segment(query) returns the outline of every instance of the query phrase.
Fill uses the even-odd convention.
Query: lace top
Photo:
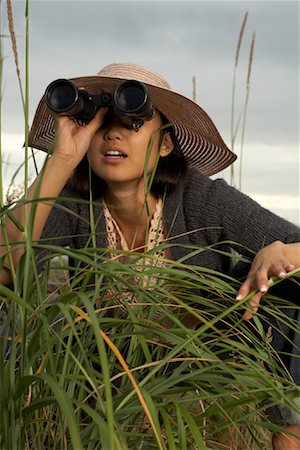
[[[133,268],[138,272],[137,276],[133,276],[131,280],[134,285],[140,284],[143,287],[157,285],[157,278],[147,276],[147,271],[152,267],[160,267],[164,264],[163,261],[166,256],[165,251],[160,246],[164,241],[164,230],[162,217],[163,213],[163,204],[160,198],[157,203],[155,212],[150,222],[148,232],[146,236],[144,250],[140,258],[135,253],[133,257]],[[103,208],[107,234],[107,241],[108,247],[112,250],[134,251],[135,249],[130,249],[116,221],[113,217],[104,201],[103,202]],[[137,295],[133,295],[128,288],[124,288],[121,294],[114,292],[114,289],[109,289],[108,294],[114,304],[120,306],[119,312],[123,317],[126,312],[125,304],[130,305],[138,303]],[[111,258],[117,258],[128,262],[129,257],[121,255],[112,251]],[[145,256],[145,253],[149,253],[149,257]],[[156,313],[155,318],[160,317]]]
[[[162,199],[159,199],[157,203],[155,212],[150,222],[149,230],[147,234],[146,239],[144,251],[148,251],[153,250],[154,247],[160,245],[164,240],[164,234],[162,216],[163,210]],[[126,241],[117,223],[111,214],[105,202],[103,200],[103,208],[106,225],[107,239],[109,248],[114,249],[129,251],[130,250]],[[159,251],[160,257],[161,255]]]

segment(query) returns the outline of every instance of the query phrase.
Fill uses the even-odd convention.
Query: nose
[[[124,127],[122,123],[118,117],[114,114],[108,112],[105,117],[104,120],[102,127],[104,129],[104,133],[103,135],[104,139],[111,140],[118,139],[122,139],[124,131]]]

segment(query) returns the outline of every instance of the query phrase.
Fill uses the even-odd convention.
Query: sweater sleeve
[[[240,252],[245,254],[249,254],[248,250],[256,252],[263,247],[277,240],[287,243],[300,242],[300,228],[295,225],[264,208],[248,196],[230,186],[222,179],[212,180],[194,172],[187,181],[186,186],[186,202],[188,211],[186,219],[189,221],[189,229],[195,229],[198,227],[203,227],[206,238],[207,244],[214,244],[224,241],[230,241],[236,243]]]
[[[79,199],[75,197],[73,192],[66,186],[62,191],[59,196],[53,207],[43,230],[40,242],[47,244],[61,246],[71,246],[72,238],[75,235],[77,226],[78,218],[80,217],[79,212]]]
[[[51,211],[44,228],[40,239],[38,243],[38,247],[36,253],[39,271],[41,271],[44,266],[44,260],[50,255],[50,250],[42,249],[41,246],[74,247],[73,243],[77,228],[78,219],[80,216],[80,209],[79,211],[80,200],[78,197],[74,197],[74,192],[66,185],[60,194]]]
[[[220,237],[227,240],[233,241],[256,252],[263,247],[277,240],[287,243],[300,242],[300,228],[259,205],[258,203],[236,189],[230,186],[221,178],[210,183],[210,188],[208,192],[207,203],[208,211],[213,205],[214,211],[209,211],[209,215],[215,221],[221,225],[221,233]]]

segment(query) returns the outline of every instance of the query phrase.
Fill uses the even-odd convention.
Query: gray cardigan
[[[276,240],[289,243],[300,241],[300,228],[265,209],[250,198],[229,185],[222,179],[212,180],[193,169],[189,169],[185,181],[177,185],[174,191],[166,197],[164,205],[164,224],[167,236],[170,240],[172,257],[175,261],[182,258],[191,252],[190,246],[204,247],[215,246],[221,242],[227,241],[239,244],[238,251],[242,254],[251,256],[264,246],[269,244]],[[88,203],[67,185],[62,192],[60,201],[53,208],[42,234],[42,242],[53,245],[66,246],[77,249],[84,248],[88,243],[90,231],[90,208]],[[195,264],[219,271],[227,272],[227,262],[222,254],[208,249],[186,260],[188,264]],[[100,200],[93,203],[94,222],[96,223],[96,238],[97,248],[102,249],[106,248],[105,225]]]

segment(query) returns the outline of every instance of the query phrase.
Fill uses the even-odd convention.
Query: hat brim
[[[202,108],[193,101],[173,91],[155,86],[146,83],[153,106],[164,115],[173,126],[175,135],[178,143],[183,153],[187,160],[188,166],[195,168],[205,175],[210,176],[226,168],[236,160],[236,155],[228,148],[210,117]],[[55,133],[55,122],[53,116],[47,107],[43,96],[38,105],[31,128],[29,132],[29,145],[34,148],[50,153],[53,149]],[[117,86],[126,79],[97,76],[73,78],[70,80],[79,88],[83,88],[91,94],[97,94],[101,91],[109,93],[113,93]]]

